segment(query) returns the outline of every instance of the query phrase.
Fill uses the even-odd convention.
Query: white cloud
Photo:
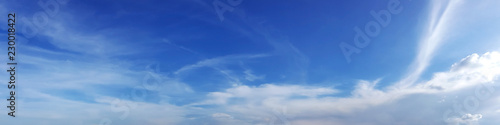
[[[490,52],[482,55],[473,54],[454,64],[450,71],[437,73],[434,78],[426,82],[419,83],[415,86],[402,89],[390,89],[384,90],[376,89],[375,86],[379,80],[371,81],[360,81],[350,97],[336,97],[330,96],[322,97],[322,95],[334,94],[336,90],[328,88],[300,86],[281,86],[268,84],[256,87],[242,86],[237,86],[226,90],[222,92],[213,92],[208,95],[209,99],[203,104],[214,104],[220,106],[217,110],[227,112],[234,116],[234,120],[241,120],[242,124],[268,123],[270,118],[276,118],[271,111],[278,108],[287,107],[287,112],[285,117],[291,125],[300,125],[317,124],[321,125],[340,124],[364,124],[368,125],[383,124],[404,124],[408,125],[431,124],[476,124],[480,121],[482,117],[494,117],[499,115],[486,112],[497,102],[488,100],[493,99],[500,96],[497,92],[481,91],[490,93],[490,98],[481,98],[478,103],[480,103],[476,110],[468,110],[465,103],[468,97],[475,97],[479,98],[474,92],[478,91],[476,88],[485,84],[492,84],[493,87],[498,87],[498,77],[500,74],[497,69],[500,67],[500,54],[497,52]],[[453,113],[445,119],[443,117],[448,109],[454,110],[456,104],[462,105],[461,113]],[[444,102],[438,102],[445,97],[456,97]],[[305,96],[302,98],[292,98],[296,95],[300,95]]]
[[[248,70],[248,69],[244,71],[245,77],[245,79],[249,81],[253,81],[261,79],[264,79],[265,76],[261,75],[257,76],[252,73],[252,70]]]
[[[215,113],[211,115],[213,116],[212,117],[216,118],[227,119],[232,119],[234,118],[230,115],[223,113]]]
[[[204,67],[208,67],[217,68],[217,66],[229,63],[235,63],[236,61],[240,61],[243,59],[248,59],[259,58],[269,56],[265,54],[257,54],[255,55],[232,55],[214,58],[204,60],[200,61],[195,64],[185,66],[174,72],[174,74],[179,74],[193,70],[199,68]]]
[[[431,61],[434,56],[436,49],[446,41],[446,37],[448,32],[451,25],[452,20],[457,16],[456,10],[461,2],[460,0],[442,0],[438,1],[433,1],[429,2],[430,7],[427,27],[421,30],[424,31],[419,43],[416,57],[412,63],[405,78],[400,81],[396,87],[408,87],[414,84],[415,81],[419,79],[420,76],[425,70],[429,65]]]
[[[453,64],[449,72],[436,73],[432,80],[428,81],[424,86],[429,87],[436,87],[446,89],[459,89],[465,87],[493,81],[497,78],[500,73],[500,53],[496,52],[489,52],[480,56],[477,54],[473,54],[461,60],[460,62]]]
[[[451,121],[448,121],[452,124],[460,125],[461,124],[470,125],[477,124],[476,122],[483,117],[482,116],[481,114],[467,114],[463,115],[463,116],[459,118],[454,118],[449,120]]]
[[[240,98],[249,99],[248,101],[259,101],[267,99],[271,100],[276,99],[283,99],[290,98],[294,96],[315,97],[320,95],[333,94],[338,91],[333,89],[327,88],[314,88],[302,86],[290,85],[281,86],[270,84],[265,84],[257,87],[252,87],[244,85],[238,86],[228,89],[224,92],[213,92],[208,95],[211,100],[201,104],[226,104],[228,101],[228,99],[235,98]],[[249,103],[255,103],[251,102]]]

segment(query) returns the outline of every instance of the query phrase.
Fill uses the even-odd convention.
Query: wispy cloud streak
[[[409,69],[407,74],[405,78],[398,82],[395,86],[397,88],[404,88],[408,87],[412,85],[419,79],[421,75],[426,69],[434,56],[436,51],[446,40],[446,35],[451,25],[450,23],[452,19],[454,19],[456,15],[455,11],[458,7],[461,1],[455,1],[451,0],[449,1],[432,1],[429,3],[430,5],[429,15],[427,27],[423,30],[424,32],[420,40],[419,45],[417,49],[417,54]]]

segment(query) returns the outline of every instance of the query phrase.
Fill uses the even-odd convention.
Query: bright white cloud
[[[228,89],[223,92],[213,92],[208,95],[209,99],[204,104],[213,104],[221,106],[218,110],[225,111],[228,115],[233,116],[235,120],[241,120],[242,124],[269,123],[269,119],[278,117],[271,112],[272,110],[284,107],[288,109],[285,115],[288,122],[293,125],[301,125],[316,124],[320,125],[341,124],[364,124],[368,125],[383,124],[405,124],[409,125],[430,124],[476,124],[480,122],[481,118],[488,114],[491,116],[499,116],[500,114],[492,114],[484,111],[491,108],[495,102],[487,101],[500,96],[496,91],[479,91],[481,94],[490,94],[489,98],[483,98],[477,99],[481,105],[474,110],[470,110],[470,104],[461,103],[471,101],[469,97],[476,98],[482,95],[475,95],[478,86],[487,84],[491,87],[498,89],[498,77],[500,74],[497,69],[500,67],[500,54],[497,52],[490,52],[482,55],[473,54],[456,63],[452,66],[450,71],[437,73],[432,79],[426,82],[419,83],[415,86],[403,89],[390,89],[384,90],[376,89],[375,86],[378,80],[372,82],[366,81],[360,81],[350,97],[321,97],[321,95],[335,94],[336,90],[327,88],[299,86],[280,86],[269,84],[256,87],[242,86],[238,86]],[[454,106],[458,104],[462,106],[460,112],[454,110]],[[304,95],[304,98],[293,98],[294,95]],[[445,115],[449,108],[453,113]],[[446,119],[442,116],[448,116]]]
[[[474,122],[476,122],[483,117],[482,116],[481,114],[466,114],[459,118],[456,118],[450,119],[450,123],[453,124],[467,124],[465,125],[478,124]]]

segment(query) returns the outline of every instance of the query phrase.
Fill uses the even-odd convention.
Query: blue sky
[[[394,0],[312,1],[301,0],[289,1],[211,0],[160,0],[132,1],[90,0],[86,1],[68,0],[0,1],[0,13],[15,12],[19,21],[17,25],[18,69],[18,109],[16,119],[6,115],[0,116],[0,121],[9,124],[97,124],[125,125],[130,124],[168,124],[177,125],[204,124],[231,125],[235,124],[262,125],[282,124],[287,125],[378,124],[469,124],[493,125],[500,123],[500,98],[498,77],[500,73],[500,49],[498,1],[445,0],[439,1]],[[8,88],[0,86],[0,96],[8,99]],[[346,53],[346,45],[350,47],[348,51],[358,50],[350,54]],[[371,13],[391,15],[376,17]],[[0,79],[1,83],[7,85],[8,79]],[[368,40],[361,38],[359,34],[364,34]],[[1,74],[7,78],[9,73],[5,72]],[[4,25],[0,29],[6,30],[8,26]],[[2,108],[2,112],[7,113],[8,109]]]

